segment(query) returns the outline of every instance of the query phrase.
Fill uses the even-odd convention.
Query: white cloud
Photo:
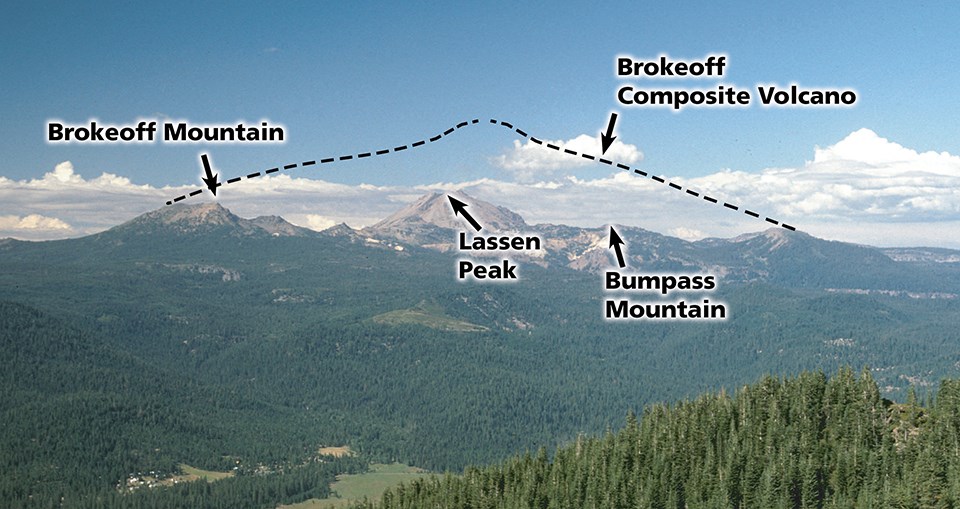
[[[721,196],[732,196],[751,206],[763,208],[781,216],[794,217],[796,222],[859,222],[904,223],[960,220],[960,158],[946,153],[925,152],[919,153],[883,138],[868,129],[860,129],[829,148],[815,148],[814,159],[798,168],[767,169],[757,174],[727,171],[692,179],[686,182],[692,187]]]
[[[795,168],[772,168],[754,173],[726,169],[695,178],[663,177],[684,187],[683,191],[616,168],[595,179],[550,172],[530,181],[502,181],[484,177],[469,182],[441,182],[405,186],[347,185],[284,174],[236,183],[222,189],[215,200],[241,216],[280,215],[306,228],[321,229],[343,221],[355,228],[373,224],[424,194],[462,188],[470,195],[514,210],[532,224],[545,222],[594,227],[610,223],[636,226],[685,238],[728,237],[773,226],[761,219],[769,216],[823,238],[885,246],[921,245],[960,248],[960,162],[960,157],[942,152],[916,152],[862,128],[829,147],[812,149],[813,159]],[[199,185],[160,188],[132,183],[128,178],[106,173],[88,180],[76,173],[70,163],[62,163],[39,179],[18,181],[0,177],[0,236],[34,239],[83,235],[99,231],[161,206],[171,198],[197,189]],[[761,220],[722,207],[724,201],[759,212]],[[720,200],[717,205],[686,193],[687,188]],[[206,192],[186,202],[201,202],[213,199]],[[560,154],[578,164],[597,164],[581,158]]]
[[[836,144],[824,149],[816,147],[813,163],[850,162],[875,166],[880,168],[893,166],[903,163],[913,164],[921,161],[925,166],[924,171],[940,172],[958,163],[957,158],[945,153],[926,152],[922,154],[881,137],[869,129],[863,128],[852,133]]]
[[[294,223],[313,230],[320,231],[327,229],[338,224],[336,220],[317,214],[306,214],[301,221]],[[292,222],[296,221],[292,218],[288,218]]]
[[[60,219],[36,214],[31,214],[26,216],[8,215],[0,216],[0,232],[21,230],[46,231],[70,232],[72,228],[69,224]]]
[[[0,223],[0,237],[12,237],[31,240],[36,240],[77,236],[97,232],[148,211],[163,203],[164,197],[176,192],[173,188],[156,188],[144,185],[135,185],[127,178],[108,173],[91,180],[86,180],[74,171],[73,164],[64,161],[38,179],[16,181],[0,177],[0,214],[4,219]]]
[[[687,240],[699,240],[708,236],[701,231],[696,229],[682,227],[675,227],[677,228],[672,228],[666,232],[668,235]]]
[[[54,170],[46,174],[40,182],[75,183],[82,182],[82,178],[74,173],[73,165],[68,161],[56,165]]]
[[[538,144],[528,140],[524,142],[514,140],[512,150],[493,159],[494,164],[513,173],[521,180],[529,180],[538,175],[553,174],[559,171],[594,165],[596,162],[547,147],[547,144],[574,151],[580,154],[584,153],[601,157],[601,146],[599,137],[582,134],[568,141],[556,140],[544,140],[543,144]],[[643,154],[636,146],[623,143],[616,139],[608,150],[602,157],[630,165],[643,159]]]

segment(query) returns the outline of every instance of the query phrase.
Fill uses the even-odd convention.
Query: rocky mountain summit
[[[235,236],[316,236],[318,232],[291,224],[279,216],[263,216],[250,219],[241,218],[217,203],[205,203],[196,205],[168,206],[141,215],[104,233],[113,234],[141,235],[160,233],[182,235],[223,231]]]

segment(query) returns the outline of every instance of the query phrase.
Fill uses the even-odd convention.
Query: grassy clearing
[[[204,480],[208,482],[213,482],[227,478],[232,477],[234,472],[225,472],[204,470],[185,464],[179,464],[182,474],[163,479],[157,479],[151,476],[143,476],[144,485],[151,487],[162,486],[172,486],[180,483]]]
[[[209,471],[196,468],[186,464],[180,464],[180,468],[184,473],[184,477],[191,477],[191,480],[196,480],[203,479],[209,482],[211,482],[231,477],[235,474],[231,472]]]
[[[395,463],[396,464],[373,464],[368,473],[337,476],[337,480],[332,486],[333,490],[341,498],[313,499],[297,504],[280,507],[290,509],[328,509],[345,507],[354,501],[360,500],[365,497],[372,500],[377,500],[387,488],[427,476],[427,472],[419,468]]]
[[[351,450],[349,446],[341,446],[337,447],[322,447],[318,449],[318,454],[321,455],[332,456],[338,458],[350,456],[353,456],[355,453]]]
[[[454,332],[480,332],[488,330],[487,327],[456,319],[445,314],[441,307],[429,304],[424,301],[412,308],[392,311],[375,316],[371,319],[376,323],[390,325],[405,325],[409,324],[420,325],[440,330]]]

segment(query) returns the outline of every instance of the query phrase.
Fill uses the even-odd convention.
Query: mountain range
[[[932,248],[881,248],[819,239],[804,233],[777,228],[727,239],[710,238],[698,241],[688,241],[628,225],[613,225],[627,244],[627,263],[636,270],[706,272],[714,273],[728,284],[764,282],[791,287],[833,288],[839,291],[902,291],[942,298],[956,298],[960,283],[960,251]],[[608,227],[583,228],[549,224],[528,225],[521,216],[507,209],[458,193],[451,194],[470,205],[471,212],[485,227],[484,233],[509,234],[535,233],[543,237],[544,249],[531,253],[520,252],[512,256],[546,267],[563,268],[598,273],[612,266]],[[466,222],[454,216],[446,195],[433,192],[376,224],[354,233],[372,242],[422,247],[447,252],[456,249],[458,231],[470,231]],[[334,231],[342,231],[345,225],[339,225]]]
[[[905,292],[911,295],[955,299],[960,288],[960,251],[937,248],[881,248],[819,239],[804,233],[776,228],[726,239],[711,238],[690,242],[633,226],[613,225],[627,243],[627,264],[635,270],[711,272],[729,284],[765,282],[793,288],[806,287],[847,291]],[[466,222],[454,215],[446,195],[434,193],[426,195],[372,226],[356,229],[340,224],[320,232],[293,225],[278,216],[263,216],[250,219],[240,218],[216,203],[167,207],[150,212],[93,237],[102,240],[133,235],[148,235],[160,233],[188,235],[219,231],[235,237],[273,236],[314,238],[341,237],[373,247],[400,248],[422,248],[449,253],[457,248],[458,232],[471,230]],[[459,192],[450,194],[468,203],[472,214],[482,222],[486,234],[537,234],[543,239],[543,250],[511,253],[512,257],[547,268],[562,268],[597,273],[611,267],[613,258],[609,249],[609,226],[586,228],[548,224],[528,225],[519,214]]]
[[[430,194],[373,226],[356,230],[342,224],[321,232],[295,226],[278,217],[241,218],[215,203],[166,206],[93,236],[48,242],[0,241],[0,386],[6,396],[0,402],[0,497],[17,500],[31,494],[23,486],[58,486],[60,490],[107,489],[133,472],[176,469],[178,464],[251,473],[300,464],[321,446],[348,445],[371,460],[397,460],[439,471],[496,460],[526,449],[567,443],[581,433],[599,434],[649,402],[679,399],[711,389],[732,388],[768,373],[781,375],[848,365],[870,368],[886,398],[903,399],[911,386],[922,392],[960,369],[960,252],[934,248],[886,249],[818,239],[803,233],[774,229],[730,239],[681,240],[629,225],[613,225],[626,242],[628,271],[656,273],[707,272],[718,277],[715,299],[727,302],[730,318],[713,323],[609,322],[602,318],[602,272],[615,266],[607,225],[590,228],[543,224],[531,225],[507,209],[456,192],[487,235],[515,233],[540,236],[543,248],[527,256],[510,254],[522,268],[522,280],[508,285],[456,280],[457,236],[473,229],[452,211],[447,195]]]

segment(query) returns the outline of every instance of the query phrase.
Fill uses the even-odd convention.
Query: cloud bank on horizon
[[[770,225],[697,199],[659,183],[622,171],[609,174],[609,167],[527,143],[515,142],[512,148],[493,160],[516,178],[512,181],[484,178],[467,182],[443,182],[411,186],[344,185],[298,175],[282,175],[231,185],[216,200],[241,216],[279,215],[296,224],[318,230],[343,222],[355,227],[371,225],[427,192],[463,189],[472,196],[514,209],[532,224],[544,222],[588,226],[622,223],[689,239],[711,236],[726,237],[764,229]],[[859,129],[828,148],[814,147],[813,158],[797,168],[771,168],[755,173],[725,170],[694,178],[665,177],[681,185],[787,222],[806,232],[823,238],[883,246],[932,246],[960,248],[960,238],[947,232],[960,232],[960,157],[944,152],[918,152],[881,137],[869,129]],[[12,180],[0,176],[0,237],[40,240],[78,236],[101,231],[144,212],[163,206],[165,200],[200,186],[158,187],[137,184],[124,177],[106,173],[88,181],[76,173],[70,162],[64,162],[38,180]],[[604,157],[632,165],[643,158],[639,148],[617,141]],[[600,154],[596,136],[581,135],[565,142],[554,142],[578,151]],[[593,166],[604,173],[594,178],[582,176],[584,166]],[[194,201],[210,200],[207,194]]]
[[[579,157],[574,157],[556,150],[544,150],[543,146],[528,140],[524,143],[519,140],[514,140],[512,150],[493,159],[494,164],[513,173],[518,181],[529,182],[548,176],[554,176],[561,171],[595,165],[595,162]],[[582,134],[570,140],[541,140],[545,143],[600,157],[602,151],[599,137]],[[644,154],[635,146],[615,140],[603,156],[607,159],[630,165],[642,160]]]

